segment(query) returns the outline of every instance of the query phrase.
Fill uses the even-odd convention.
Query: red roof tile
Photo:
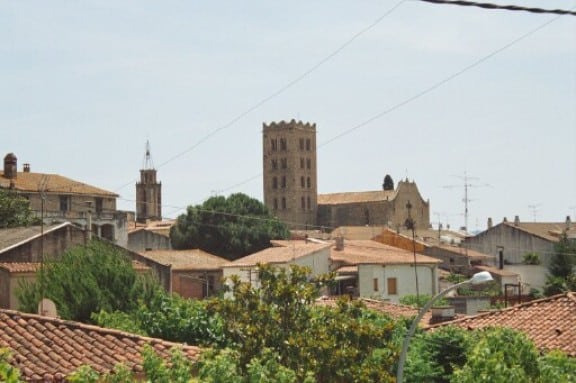
[[[42,382],[45,375],[66,377],[82,365],[88,365],[100,372],[110,372],[117,363],[123,363],[134,371],[142,371],[140,354],[145,344],[152,346],[161,357],[168,359],[172,348],[181,348],[185,356],[192,360],[196,360],[200,352],[199,348],[152,338],[144,337],[120,331],[53,318],[7,310],[0,310],[0,347],[7,347],[12,354],[11,364],[20,369],[25,381]]]
[[[444,323],[438,326],[449,325],[461,327],[467,329],[476,329],[488,327],[506,327],[524,332],[531,338],[539,349],[546,350],[558,349],[576,358],[576,295],[572,292],[571,292],[529,302],[501,310],[482,313],[478,315]]]
[[[11,187],[11,182],[14,182],[14,189],[20,191],[38,193],[38,188],[40,184],[44,184],[46,193],[73,194],[85,194],[112,198],[119,197],[116,193],[111,192],[86,184],[55,174],[49,174],[25,172],[18,172],[17,177],[13,179],[9,179],[4,177],[3,171],[0,171],[0,188],[7,188]]]
[[[336,247],[332,247],[330,256],[331,260],[349,265],[370,264],[412,264],[415,262],[419,264],[437,264],[442,262],[438,259],[417,253],[415,257],[412,252],[370,240],[344,240],[344,246],[342,250],[337,250]]]

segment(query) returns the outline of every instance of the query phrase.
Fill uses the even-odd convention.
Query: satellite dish
[[[55,303],[51,300],[46,298],[44,298],[39,302],[38,307],[38,314],[44,316],[56,318],[58,317],[57,311]]]

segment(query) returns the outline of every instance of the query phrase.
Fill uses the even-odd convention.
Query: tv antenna
[[[448,189],[459,188],[464,188],[464,196],[462,200],[464,203],[464,226],[463,231],[468,232],[469,205],[472,200],[469,197],[469,189],[476,187],[487,187],[492,185],[486,184],[477,184],[471,183],[472,180],[476,180],[479,178],[469,176],[465,170],[463,175],[453,175],[463,181],[463,183],[452,185],[446,185],[443,187]]]
[[[542,204],[532,204],[527,206],[531,209],[533,218],[533,222],[536,222],[537,213],[538,209],[541,205]]]

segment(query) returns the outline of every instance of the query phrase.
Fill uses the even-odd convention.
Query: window
[[[286,188],[286,176],[282,176],[281,182],[281,186],[282,188]]]
[[[307,197],[307,207],[309,211],[311,208],[311,201],[310,197]]]
[[[397,278],[388,278],[387,281],[387,285],[388,295],[396,295],[398,294],[397,289]]]
[[[310,139],[306,139],[306,150],[310,150],[311,146],[311,142]]]
[[[95,210],[97,214],[101,214],[103,210],[103,199],[98,197],[99,198],[95,198]]]
[[[282,197],[282,209],[286,209],[287,207],[286,202],[286,198],[284,197]]]
[[[307,177],[307,188],[311,188],[311,181],[310,177]]]
[[[271,139],[271,147],[272,151],[276,151],[277,149],[277,139]]]
[[[287,169],[287,160],[286,158],[282,158],[281,161],[281,168],[283,169]]]
[[[300,168],[303,169],[304,169],[304,158],[300,158]]]
[[[287,146],[286,139],[284,138],[280,138],[280,150],[285,150],[283,151],[287,150]]]
[[[301,180],[300,178],[301,183],[301,187],[304,188],[305,186],[305,180],[304,176],[301,176]]]
[[[277,177],[273,177],[272,187],[273,189],[277,189],[278,187],[278,182]]]
[[[373,289],[375,292],[379,291],[378,280],[378,278],[373,278]]]
[[[305,199],[302,195],[301,200],[301,208],[304,210],[306,206],[305,205]]]
[[[67,196],[63,195],[59,197],[60,203],[60,211],[65,212],[69,211],[71,207],[70,198],[70,196]]]
[[[302,138],[299,139],[299,144],[300,150],[304,150],[304,139]]]
[[[272,159],[271,161],[272,169],[275,170],[278,168],[278,163],[277,159]]]
[[[306,167],[307,169],[311,169],[311,161],[308,157],[308,159],[306,159]]]
[[[278,199],[276,198],[275,197],[273,202],[274,210],[277,210],[278,208]]]

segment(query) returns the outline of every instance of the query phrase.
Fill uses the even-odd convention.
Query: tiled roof
[[[356,240],[345,240],[343,250],[336,250],[336,246],[331,248],[331,259],[336,262],[341,262],[348,265],[369,264],[412,264],[416,261],[419,264],[437,264],[442,262],[438,259],[417,253],[415,261],[413,252],[408,251],[374,241]]]
[[[172,270],[207,270],[220,269],[224,264],[229,262],[229,260],[211,254],[198,249],[190,249],[188,250],[152,250],[141,252],[139,254],[158,263],[165,265],[172,265]]]
[[[334,238],[340,236],[346,239],[353,240],[372,240],[377,236],[381,234],[385,227],[371,226],[342,226],[335,229],[331,232],[331,237]]]
[[[25,172],[18,172],[16,178],[12,179],[5,178],[3,171],[0,171],[0,188],[9,188],[13,180],[15,190],[25,192],[39,192],[39,185],[44,185],[46,193],[75,194],[83,194],[106,197],[119,197],[114,193],[86,184],[55,174],[49,174]]]
[[[487,271],[494,275],[497,275],[503,277],[518,277],[519,275],[518,273],[510,271],[511,270],[502,269],[496,268],[498,267],[483,265],[478,265],[473,267],[476,270],[483,271]]]
[[[232,262],[225,264],[224,267],[245,267],[254,266],[259,263],[285,263],[290,261],[319,251],[332,245],[328,243],[317,243],[309,241],[285,241],[290,245],[286,246],[274,246],[261,251],[236,260]],[[278,243],[282,242],[274,241]]]
[[[542,238],[554,242],[558,242],[561,234],[566,230],[567,226],[566,222],[553,222],[549,223],[543,222],[520,222],[516,223],[512,222],[503,222],[502,224],[507,226],[521,230],[525,232]],[[573,224],[570,229],[570,233],[576,235],[576,229]]]
[[[176,222],[175,220],[167,220],[165,221],[151,221],[147,223],[143,224],[136,222],[132,222],[128,224],[128,230],[129,234],[137,232],[141,230],[146,230],[164,236],[169,237],[170,229]]]
[[[546,350],[558,349],[576,358],[576,295],[572,292],[562,294],[529,302],[501,310],[488,312],[450,322],[446,322],[440,325],[450,325],[472,330],[488,327],[506,327],[524,332],[535,344],[539,349]]]
[[[41,226],[18,227],[14,228],[0,229],[0,254],[16,245],[26,242],[40,236],[42,232],[45,234],[65,226],[72,225],[69,221],[64,223],[49,225],[44,225],[43,230]]]
[[[146,344],[152,346],[156,353],[165,359],[169,358],[170,350],[176,347],[181,348],[185,356],[193,360],[197,359],[200,352],[199,348],[136,335],[120,331],[54,318],[8,310],[0,310],[0,347],[8,348],[12,354],[11,363],[20,370],[26,382],[59,381],[83,365],[88,365],[100,373],[110,372],[116,364],[122,363],[137,373],[142,371],[141,351]]]
[[[392,200],[396,197],[396,191],[392,190],[390,191],[378,190],[376,191],[350,192],[337,193],[323,194],[319,194],[317,200],[318,205],[333,205],[342,204],[359,203]]]
[[[485,254],[481,252],[470,249],[464,248],[464,247],[444,245],[438,246],[438,248],[449,251],[455,254],[462,256],[466,256],[472,260],[485,261],[495,258],[494,256]]]

